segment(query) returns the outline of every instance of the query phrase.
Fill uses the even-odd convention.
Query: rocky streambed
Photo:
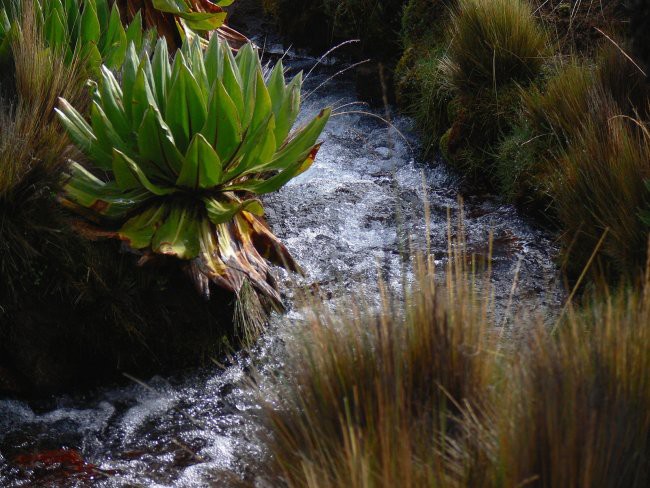
[[[210,483],[226,487],[235,479],[255,474],[254,460],[263,454],[258,438],[258,427],[248,414],[258,408],[258,398],[249,386],[251,369],[257,371],[261,381],[283,366],[283,351],[295,327],[300,327],[301,309],[294,306],[285,316],[273,316],[269,329],[250,352],[240,352],[213,367],[174,376],[133,379],[129,385],[102,389],[84,395],[60,396],[37,402],[0,399],[0,486],[160,486],[199,487]],[[372,111],[358,103],[352,80],[344,75],[326,81],[344,66],[330,59],[307,77],[302,117],[306,118],[327,104],[337,108],[323,135],[324,142],[314,167],[265,200],[269,223],[307,272],[305,278],[279,274],[283,293],[290,305],[296,290],[315,290],[333,305],[359,292],[372,301],[378,277],[398,285],[410,251],[429,249],[442,260],[447,249],[448,216],[455,220],[460,212],[459,183],[441,162],[418,161],[418,144],[410,120],[386,110]],[[465,195],[462,213],[469,251],[491,260],[493,293],[498,307],[511,301],[520,309],[552,318],[564,295],[553,258],[556,249],[550,236],[521,218],[514,208],[488,196]],[[316,59],[291,53],[284,58],[291,71],[311,69]],[[263,39],[257,39],[271,61],[284,53],[282,46],[265,44]],[[492,235],[493,251],[488,257],[488,240]],[[378,118],[390,119],[392,126]]]

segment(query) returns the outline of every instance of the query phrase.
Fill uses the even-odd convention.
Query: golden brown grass
[[[5,76],[3,88],[10,100],[0,100],[0,268],[4,278],[0,298],[5,304],[20,293],[25,279],[25,270],[40,266],[35,263],[45,248],[57,253],[62,262],[73,263],[74,259],[69,239],[65,244],[68,232],[62,222],[55,198],[70,149],[68,140],[53,112],[59,96],[71,97],[80,108],[87,104],[88,98],[84,75],[78,63],[69,64],[50,50],[46,50],[41,36],[35,24],[31,8],[25,7],[23,11],[20,31],[13,43],[14,72]],[[32,278],[38,280],[38,274]]]
[[[514,343],[501,343],[485,299],[479,298],[459,260],[447,267],[445,283],[436,283],[427,260],[417,259],[417,280],[403,303],[389,299],[386,292],[380,310],[373,313],[359,306],[337,315],[315,307],[283,373],[273,385],[277,399],[265,405],[261,415],[270,434],[266,440],[268,455],[262,477],[273,486],[306,487],[524,487],[645,487],[650,480],[650,281],[639,291],[621,290],[611,294],[606,292],[579,309],[569,305],[556,328],[515,318],[519,327],[531,328],[527,339]]]
[[[287,372],[277,383],[280,406],[265,405],[264,419],[271,432],[269,444],[272,457],[266,473],[272,483],[285,483],[289,486],[330,487],[394,487],[449,486],[462,484],[473,476],[474,469],[452,470],[445,458],[456,456],[463,435],[459,418],[472,408],[479,413],[494,372],[494,343],[485,326],[488,314],[487,302],[481,301],[465,279],[461,254],[456,254],[448,267],[447,284],[437,284],[432,260],[416,259],[416,286],[406,293],[404,305],[384,287],[379,311],[372,312],[362,305],[351,305],[346,314],[334,314],[316,305],[286,367]]]
[[[0,134],[0,198],[8,198],[10,194],[28,183],[33,174],[57,178],[60,170],[66,163],[66,151],[69,143],[52,111],[58,102],[58,97],[71,97],[76,106],[86,106],[88,99],[88,93],[84,83],[85,75],[79,63],[66,64],[63,59],[51,50],[46,50],[42,37],[35,23],[33,9],[25,7],[23,11],[20,31],[12,45],[15,68],[13,79],[7,80],[14,86],[8,90],[13,100],[0,103],[0,115],[2,128]]]
[[[606,294],[579,311],[571,311],[554,337],[548,330],[540,328],[531,340],[530,347],[520,352],[509,369],[510,380],[501,415],[496,419],[499,486],[518,486],[526,479],[531,486],[548,487],[566,486],[581,487],[642,487],[650,484],[650,281],[640,292],[622,291],[613,295]]]

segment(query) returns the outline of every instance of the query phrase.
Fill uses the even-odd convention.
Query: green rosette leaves
[[[63,99],[57,111],[72,140],[94,166],[89,169],[73,162],[62,199],[64,204],[92,222],[103,235],[113,235],[148,260],[158,257],[174,258],[189,271],[202,293],[209,293],[206,280],[237,293],[249,281],[260,294],[279,304],[280,297],[269,274],[269,261],[294,270],[300,270],[289,253],[263,222],[264,208],[256,196],[279,190],[293,178],[310,167],[320,146],[318,140],[330,115],[330,109],[324,109],[311,120],[292,132],[300,107],[301,74],[286,84],[281,61],[265,76],[258,54],[249,43],[234,56],[227,44],[214,35],[204,51],[198,39],[187,41],[171,60],[164,41],[159,40],[153,53],[140,56],[133,42],[125,51],[120,75],[116,76],[103,66],[98,83],[94,86],[90,121]],[[166,8],[181,7],[182,0],[169,0]],[[90,23],[87,36],[95,35]]]

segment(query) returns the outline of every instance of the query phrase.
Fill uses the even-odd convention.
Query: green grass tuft
[[[606,123],[602,124],[595,121],[585,123],[564,155],[557,160],[558,170],[552,189],[554,204],[564,230],[565,258],[565,268],[574,275],[581,271],[599,245],[599,241],[605,237],[599,251],[597,272],[603,272],[614,277],[621,275],[638,275],[642,269],[646,255],[647,229],[640,219],[641,209],[647,208],[649,195],[643,182],[650,177],[650,135],[645,123],[624,118],[614,103],[609,109]]]
[[[444,63],[445,72],[450,84],[459,95],[472,97],[482,90],[496,91],[501,87],[514,82],[526,83],[538,75],[548,52],[548,39],[544,31],[534,18],[529,4],[520,0],[493,0],[488,2],[480,0],[459,0],[451,18],[449,35],[450,43],[448,56]]]

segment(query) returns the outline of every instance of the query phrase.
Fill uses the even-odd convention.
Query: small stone
[[[392,150],[386,147],[381,147],[375,148],[375,153],[383,159],[386,160],[391,158],[392,156]]]

